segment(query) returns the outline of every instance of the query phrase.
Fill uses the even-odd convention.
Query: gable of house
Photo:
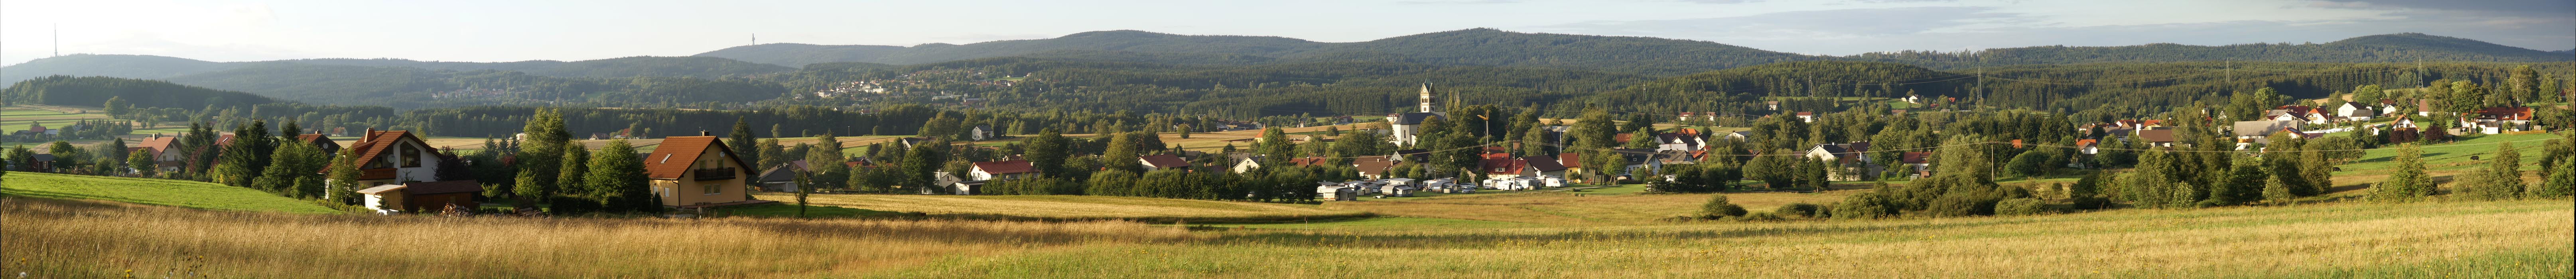
[[[736,166],[752,166],[746,163],[715,136],[688,136],[684,137],[668,137],[651,153],[645,157],[644,166],[650,179],[678,179],[697,167],[701,158],[713,155],[721,160],[730,160]]]

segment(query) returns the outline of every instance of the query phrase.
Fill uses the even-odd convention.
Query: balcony
[[[734,168],[715,168],[713,169],[702,169],[692,170],[694,176],[696,181],[726,180],[736,178],[739,172]]]
[[[397,168],[374,168],[370,169],[361,169],[360,171],[359,180],[374,180],[395,179],[397,172]]]

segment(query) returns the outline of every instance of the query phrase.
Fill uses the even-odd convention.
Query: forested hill
[[[862,62],[886,64],[920,64],[997,57],[1037,57],[1184,64],[1241,64],[1352,61],[1419,63],[1448,66],[1552,67],[1623,73],[1674,76],[1711,70],[1788,61],[1840,60],[1902,63],[1941,69],[2004,65],[2146,62],[2150,63],[2235,60],[2254,61],[2348,63],[2439,61],[2492,62],[2540,62],[2576,60],[2567,53],[2532,50],[2466,39],[2413,33],[2366,36],[2321,44],[2250,44],[2215,46],[2164,44],[2100,47],[2048,46],[1990,49],[1973,56],[1955,52],[1905,51],[1843,56],[1811,56],[1777,52],[1702,41],[1651,38],[1506,32],[1492,29],[1472,29],[1403,36],[1363,42],[1326,43],[1276,37],[1178,35],[1124,30],[1079,33],[1051,39],[999,41],[961,45],[933,44],[909,47],[770,44],[737,47],[697,54],[760,63],[797,66],[834,62]]]
[[[0,67],[0,84],[11,84],[30,79],[53,75],[88,76],[103,76],[146,79],[158,79],[182,75],[228,69],[239,65],[233,64],[163,56],[139,55],[109,55],[75,54],[71,55],[38,59],[15,65]]]
[[[888,64],[919,64],[984,58],[1016,56],[1118,60],[1122,56],[1165,59],[1150,62],[1177,64],[1235,64],[1353,61],[1421,63],[1446,66],[1504,66],[1570,68],[1634,74],[1675,75],[1732,67],[1821,58],[1700,41],[1655,38],[1523,33],[1486,29],[1470,29],[1395,37],[1364,42],[1326,43],[1276,37],[1178,35],[1124,30],[1079,33],[1051,39],[999,41],[961,45],[933,44],[909,47],[772,44],[736,47],[698,54],[754,62],[797,66],[833,62],[862,62]],[[1170,60],[1172,53],[1197,54],[1205,59],[1192,61]],[[1134,53],[1151,53],[1159,55],[1138,56]]]
[[[100,106],[112,97],[137,107],[150,107],[195,109],[209,107],[243,107],[278,102],[273,99],[247,93],[176,84],[162,81],[106,77],[47,76],[16,82],[8,88],[0,91],[0,99],[13,103],[56,105]]]
[[[2284,62],[2352,63],[2471,62],[2540,62],[2576,60],[2570,53],[2536,50],[2500,45],[2469,39],[2412,33],[2357,37],[2323,44],[2247,44],[2216,46],[2201,46],[2174,44],[2154,44],[2131,46],[2089,47],[2048,46],[1990,49],[1974,53],[1905,51],[1864,54],[1844,57],[1853,60],[1903,63],[1943,69],[1955,69],[1999,65],[2104,63],[2145,63],[2211,61],[2261,61]]]
[[[777,73],[796,70],[789,67],[710,57],[633,57],[565,62],[547,60],[489,63],[481,62],[446,62],[393,59],[311,59],[247,62],[214,62],[172,57],[141,55],[99,55],[78,54],[40,59],[0,68],[0,85],[49,75],[100,76],[147,79],[160,79],[228,70],[258,65],[285,63],[316,65],[413,68],[431,70],[471,71],[478,70],[520,71],[538,75],[562,77],[689,77],[700,78]]]

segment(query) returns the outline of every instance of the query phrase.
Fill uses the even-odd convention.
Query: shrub
[[[1831,217],[1839,219],[1874,219],[1894,216],[1895,209],[1888,200],[1877,193],[1860,193],[1848,197],[1831,207]]]
[[[1935,216],[1969,216],[1990,215],[1994,213],[1995,204],[2002,199],[1989,196],[1979,195],[1945,195],[1934,200],[1930,206],[1925,212]]]
[[[1815,218],[1829,217],[1831,214],[1825,206],[1821,205],[1802,203],[1792,203],[1777,208],[1773,212],[1784,217]]]
[[[1744,216],[1749,212],[1738,205],[1732,204],[1725,195],[1712,195],[1712,198],[1702,206],[1702,215],[1707,218],[1714,219],[1722,217]]]
[[[2039,199],[2031,198],[2015,198],[2013,199],[2007,199],[1997,202],[1994,209],[1995,215],[2034,215],[2050,213],[2054,213],[2047,203]]]
[[[1786,219],[1780,216],[1767,212],[1763,212],[1761,213],[1753,213],[1740,217],[1733,218],[1734,221],[1751,222],[1764,222],[1785,221]]]

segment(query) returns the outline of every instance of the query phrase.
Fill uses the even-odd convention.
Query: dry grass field
[[[6,197],[0,199],[0,236],[1,272],[33,278],[204,278],[848,278],[886,270],[915,267],[942,257],[967,257],[1147,242],[1185,242],[1206,237],[1175,228],[1115,221],[1081,222],[905,221],[896,220],[727,218],[723,219],[459,218],[404,216],[315,215],[210,211],[151,206]]]
[[[1442,230],[1349,228],[1319,230],[1249,228],[1190,232],[1180,227],[1109,221],[1053,222],[914,220],[721,218],[715,219],[468,218],[359,216],[213,211],[127,204],[0,197],[0,259],[0,273],[27,272],[30,278],[178,277],[205,278],[880,278],[1985,278],[2568,278],[2574,211],[2567,200],[2393,204],[2352,203],[2290,207],[2245,207],[2187,210],[2129,210],[2045,216],[1751,223],[1709,222],[1608,226],[1457,225]],[[1428,218],[1396,225],[1433,224]]]
[[[1311,205],[1234,202],[1103,196],[1073,196],[1051,195],[1028,196],[878,195],[837,195],[817,194],[810,197],[811,204],[873,210],[923,213],[929,216],[1026,220],[1088,220],[1121,219],[1157,222],[1272,222],[1355,218],[1369,216],[1363,212],[1327,209]],[[756,197],[765,200],[794,201],[793,195],[763,194]]]

